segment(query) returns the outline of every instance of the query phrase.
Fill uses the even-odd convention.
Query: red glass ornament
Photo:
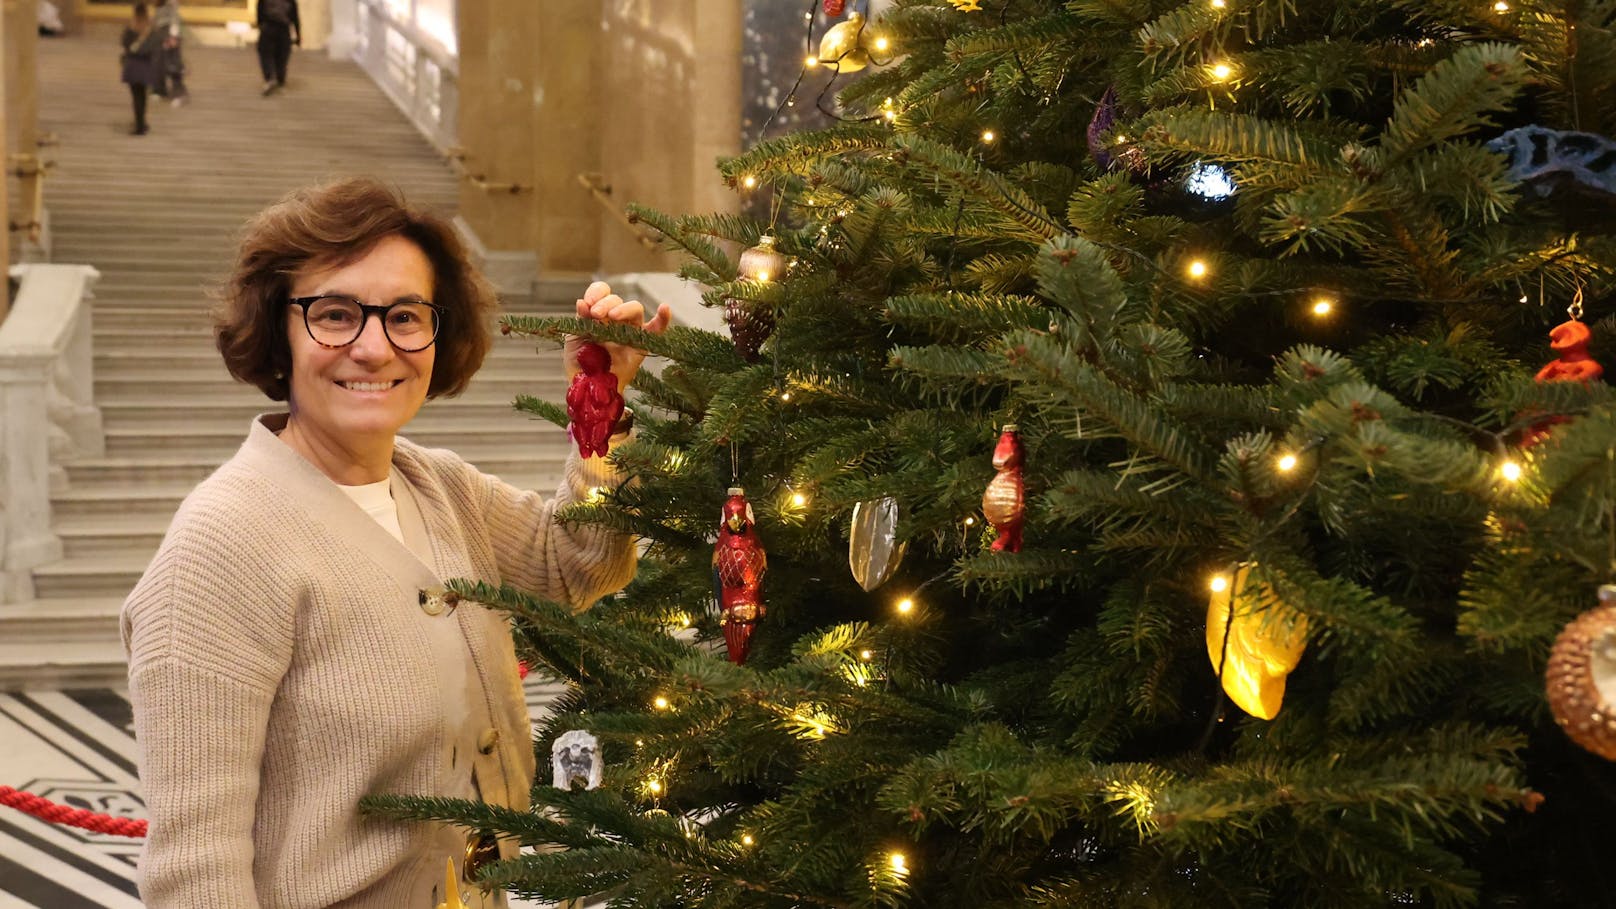
[[[583,342],[576,353],[580,370],[565,393],[569,420],[569,433],[576,443],[581,457],[606,456],[608,441],[624,412],[624,399],[618,388],[616,376],[610,371],[611,359],[607,349],[595,342]]]
[[[823,0],[823,8],[827,16],[834,18],[842,16],[845,6],[845,0]]]
[[[730,661],[738,665],[746,661],[755,624],[766,612],[761,590],[763,577],[767,568],[766,552],[757,536],[753,512],[742,487],[731,487],[721,512],[721,521],[712,562],[721,614],[721,622]]]

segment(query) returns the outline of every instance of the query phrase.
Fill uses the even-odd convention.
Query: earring
[[[285,374],[282,370],[277,370],[273,373],[273,377],[277,380],[282,380],[286,378]]]

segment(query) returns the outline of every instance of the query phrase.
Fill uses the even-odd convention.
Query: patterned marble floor
[[[0,693],[0,782],[63,804],[114,815],[143,817],[130,706],[125,691],[97,690]],[[53,825],[0,806],[0,909],[141,909],[133,877],[141,841]],[[539,716],[558,692],[558,686],[530,677],[527,688],[529,710]],[[542,904],[512,901],[512,909],[541,909]]]

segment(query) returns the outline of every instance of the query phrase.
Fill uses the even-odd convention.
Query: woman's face
[[[291,358],[289,405],[301,433],[316,435],[342,450],[354,450],[390,439],[414,417],[426,399],[434,364],[436,345],[412,353],[399,350],[387,339],[380,317],[367,314],[359,338],[344,348],[331,349],[316,343],[305,326],[303,307],[288,305],[286,315]],[[415,243],[396,235],[383,238],[365,256],[345,265],[301,271],[291,284],[293,298],[335,293],[359,299],[364,305],[385,306],[403,300],[432,301],[435,285],[431,262]]]

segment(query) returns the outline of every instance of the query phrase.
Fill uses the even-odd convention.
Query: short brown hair
[[[216,342],[231,376],[261,389],[272,400],[285,401],[289,393],[291,361],[284,309],[295,276],[307,267],[340,267],[363,257],[384,238],[397,235],[416,244],[432,264],[435,302],[443,309],[443,323],[435,343],[437,350],[428,391],[428,398],[460,394],[480,366],[491,344],[490,322],[498,303],[492,287],[471,261],[454,228],[440,216],[409,204],[395,188],[373,178],[349,178],[295,191],[251,219],[245,226],[233,270],[223,287],[213,316]]]

